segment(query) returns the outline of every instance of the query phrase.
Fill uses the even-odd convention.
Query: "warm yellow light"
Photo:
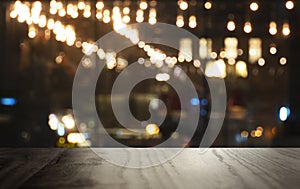
[[[49,13],[50,11],[50,15],[51,14],[53,15],[57,13],[57,9],[53,7],[53,9],[51,6]]]
[[[281,65],[285,65],[287,62],[287,58],[285,57],[281,57],[279,61],[279,62]]]
[[[256,130],[254,134],[255,137],[261,137],[262,135],[262,131],[258,130]]]
[[[145,10],[148,8],[148,5],[146,1],[142,1],[142,3],[141,1],[139,5],[140,9]]]
[[[286,1],[285,5],[288,10],[290,10],[294,8],[294,2],[290,0],[288,1]]]
[[[249,56],[249,62],[252,63],[256,63],[258,59],[262,57],[262,40],[259,38],[250,38],[249,41],[249,52],[248,50]]]
[[[241,137],[246,138],[250,135],[249,134],[248,131],[242,131],[241,133]]]
[[[255,129],[262,132],[264,131],[262,130],[264,130],[262,126],[259,126]]]
[[[13,10],[10,12],[10,17],[12,18],[16,18],[18,14],[17,11]]]
[[[187,10],[188,6],[188,5],[187,1],[183,0],[179,0],[178,2],[179,6],[180,9],[183,10]]]
[[[123,10],[123,14],[128,15],[130,12],[130,8],[128,7],[124,7]]]
[[[211,61],[206,64],[205,73],[206,76],[208,77],[225,78],[227,74],[226,71],[226,65],[223,59],[220,59],[216,61]]]
[[[55,58],[55,62],[58,64],[61,64],[63,60],[63,57],[60,55]]]
[[[110,11],[107,9],[106,8],[103,12],[103,15],[106,16],[110,16]]]
[[[195,28],[197,25],[196,17],[194,16],[190,16],[189,20],[189,24],[188,24],[190,28]]]
[[[264,66],[265,64],[265,59],[263,58],[259,58],[258,61],[258,65],[260,66]]]
[[[216,52],[212,52],[211,51],[210,56],[212,59],[216,59],[218,55],[217,54]]]
[[[275,46],[271,46],[269,51],[271,51],[269,52],[273,55],[277,53],[277,48]]]
[[[101,20],[103,16],[102,12],[97,12],[96,14],[96,18],[100,20],[100,18]]]
[[[39,21],[38,25],[40,26],[38,27],[44,28],[47,24],[47,19],[45,15],[41,15]]]
[[[248,76],[247,66],[245,62],[243,61],[238,61],[235,66],[235,70],[237,75],[242,77],[245,78]]]
[[[260,8],[259,7],[258,3],[254,2],[253,1],[250,5],[250,9],[255,12],[256,11]]]
[[[148,24],[154,25],[157,21],[155,17],[150,17],[148,21],[150,23]]]
[[[235,25],[234,21],[229,21],[227,24],[227,29],[230,31],[234,31],[236,26]]]
[[[98,1],[96,4],[96,8],[99,9],[103,9],[104,7],[104,3],[102,1]]]
[[[228,61],[229,66],[230,65],[234,65],[236,62],[237,61],[233,58],[229,58]]]
[[[252,31],[252,26],[250,22],[245,22],[244,28],[244,32],[247,33],[251,33]]]
[[[290,35],[290,31],[289,24],[287,23],[285,23],[283,24],[282,33],[285,37],[286,36]]]
[[[36,29],[35,30],[34,26],[30,26],[29,28],[28,37],[31,38],[35,38],[37,34]]]
[[[155,124],[149,124],[146,126],[146,130],[147,134],[152,135],[158,134],[160,130],[158,126]]]
[[[33,22],[32,18],[30,16],[29,19],[28,17],[26,21],[27,25],[31,25]]]
[[[228,59],[236,59],[238,55],[237,53],[238,45],[238,39],[234,37],[226,37],[224,40],[225,49],[224,50],[226,51],[222,51],[224,52],[224,56],[222,52],[221,51],[220,56],[221,58],[225,58],[226,57]]]
[[[65,9],[61,9],[58,11],[58,15],[61,17],[63,17],[67,14],[66,13]]]
[[[272,35],[276,35],[277,33],[277,26],[276,22],[272,21],[271,21],[269,25],[269,33]]]
[[[193,64],[196,68],[200,68],[201,64],[200,60],[197,59],[193,61]]]
[[[182,15],[178,15],[176,21],[176,25],[179,27],[183,27],[184,25],[184,19]]]
[[[128,23],[130,22],[130,16],[126,15],[124,17],[123,15],[123,19],[122,17],[123,22],[127,24]]]
[[[89,18],[91,15],[91,11],[87,9],[85,9],[83,13],[83,15],[85,18]]]
[[[212,3],[209,1],[207,1],[206,3],[205,1],[204,8],[208,10],[212,8]]]
[[[70,143],[83,143],[85,140],[85,136],[81,133],[70,133],[67,137],[67,141]]]
[[[84,1],[80,0],[78,3],[78,8],[79,10],[83,10],[85,8],[85,4]]]
[[[109,16],[104,16],[103,19],[104,24],[105,23],[109,23],[110,21],[111,20]]]
[[[64,124],[67,129],[73,129],[75,127],[75,123],[74,119],[72,115],[69,114],[64,116],[63,115],[62,120]]]
[[[63,7],[63,6],[62,2],[56,2],[56,7],[55,5],[56,9],[62,9]]]

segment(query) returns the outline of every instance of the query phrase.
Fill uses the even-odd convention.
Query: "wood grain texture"
[[[200,153],[199,149],[186,149],[173,159],[163,164],[154,167],[139,169],[125,168],[111,164],[96,155],[96,153],[115,153],[119,150],[126,150],[130,160],[135,161],[144,161],[148,158],[154,158],[147,156],[147,151],[140,151],[137,155],[135,150],[124,149],[93,149],[86,148],[83,149],[0,149],[1,174],[0,184],[1,188],[13,188],[21,186],[21,188],[126,188],[217,188],[299,188],[300,184],[300,149],[294,148],[285,149],[277,148],[255,148],[251,149],[247,148],[213,148],[204,153]]]

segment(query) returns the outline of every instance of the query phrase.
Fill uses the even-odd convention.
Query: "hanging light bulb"
[[[80,0],[78,3],[78,9],[80,10],[84,10],[85,6],[85,2],[82,0]]]
[[[37,34],[35,27],[32,25],[30,27],[29,25],[28,36],[30,38],[35,38]]]
[[[149,12],[149,21],[148,19],[149,24],[153,25],[154,24],[157,22],[156,17],[156,9],[155,8],[151,8]]]
[[[176,25],[179,27],[183,27],[184,25],[184,19],[182,15],[178,15],[176,21]]]
[[[251,33],[252,31],[252,27],[251,22],[245,22],[244,28],[244,32],[247,33]]]
[[[253,1],[250,5],[250,7],[251,11],[255,12],[256,11],[260,8],[259,7],[258,3],[254,2]]]
[[[208,2],[205,2],[204,7],[206,10],[210,10],[212,7],[212,3],[210,1],[206,1]]]
[[[148,5],[146,1],[141,1],[139,5],[140,9],[145,10],[148,8]]]
[[[272,21],[271,21],[269,25],[269,33],[272,35],[276,35],[277,33],[277,26],[276,22]]]
[[[189,21],[189,27],[191,28],[195,28],[197,26],[196,17],[194,16],[190,16]]]
[[[183,0],[179,0],[178,3],[180,9],[183,10],[187,10],[188,9],[188,5],[187,1]]]
[[[234,31],[236,27],[234,21],[230,20],[232,21],[228,21],[227,25],[227,29],[230,31]]]
[[[109,23],[111,19],[110,18],[110,11],[107,9],[106,8],[103,12],[103,16],[104,14],[103,18],[103,22],[105,23]]]
[[[103,9],[104,8],[104,4],[103,1],[99,1],[96,3],[96,7],[99,11],[99,9]]]
[[[270,46],[270,49],[269,50],[272,55],[276,54],[277,53],[277,49],[275,44],[273,42]]]
[[[140,23],[144,21],[144,11],[140,9],[139,8],[136,12],[136,20],[139,24]]]
[[[292,10],[294,7],[294,2],[290,0],[288,1],[286,1],[285,5],[288,10]]]
[[[286,36],[290,35],[290,31],[289,24],[288,23],[284,23],[282,29],[282,33],[285,37]]]

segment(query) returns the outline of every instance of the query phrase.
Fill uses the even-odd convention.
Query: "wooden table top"
[[[0,188],[91,188],[139,188],[238,188],[300,188],[300,148],[212,148],[201,154],[197,148],[184,149],[178,156],[163,164],[148,168],[142,168],[136,169],[120,167],[109,163],[96,155],[97,149],[83,148],[68,149],[52,148],[47,149],[43,148],[14,148],[2,148],[0,151]],[[145,156],[138,161],[143,161],[148,156]],[[116,149],[106,149],[109,151]],[[130,156],[130,148],[128,151]]]

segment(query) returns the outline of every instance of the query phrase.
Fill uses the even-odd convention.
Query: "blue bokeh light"
[[[194,106],[198,106],[200,103],[200,102],[199,98],[192,98],[191,97],[190,104]]]
[[[17,102],[15,98],[7,97],[3,98],[1,98],[1,104],[7,106],[12,106],[16,105]]]

